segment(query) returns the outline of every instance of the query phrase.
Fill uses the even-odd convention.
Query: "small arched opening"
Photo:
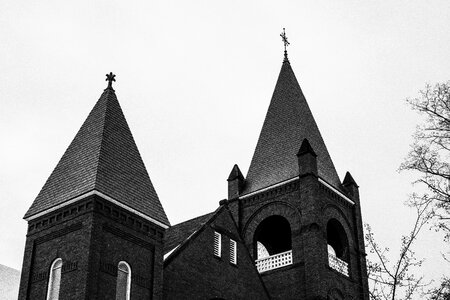
[[[56,258],[53,262],[50,268],[49,281],[47,291],[47,300],[57,300],[59,299],[59,295],[61,280],[62,267],[63,263],[61,258]]]
[[[289,222],[282,216],[275,215],[266,218],[259,224],[255,231],[253,242],[254,248],[254,256],[256,259],[256,264],[259,271],[262,272],[292,264],[292,252],[291,229]]]
[[[116,300],[128,300],[130,299],[131,289],[131,269],[130,265],[126,262],[124,261],[120,261],[118,265],[117,273],[116,292]]]
[[[335,219],[330,219],[327,224],[327,246],[329,262],[329,266],[334,269],[347,276],[348,276],[349,248],[349,245],[347,236],[343,227],[340,222]]]

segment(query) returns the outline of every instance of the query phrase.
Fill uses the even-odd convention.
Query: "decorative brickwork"
[[[220,200],[218,210],[171,227],[147,172],[112,87],[113,73],[108,74],[109,84],[26,214],[28,228],[20,286],[19,299],[45,299],[49,283],[49,270],[55,260],[61,267],[60,299],[115,299],[120,274],[131,274],[130,299],[275,299],[356,299],[369,300],[360,203],[358,185],[348,172],[342,184],[301,89],[286,55],[246,179],[236,164],[228,177],[228,199]],[[126,264],[126,272],[119,267]]]
[[[121,208],[102,199],[95,202],[95,211],[121,224],[126,226],[131,229],[137,232],[150,236],[156,240],[162,241],[164,232],[162,228],[158,227],[152,223],[142,218],[136,216]]]
[[[111,263],[107,263],[102,261],[101,263],[100,261],[100,271],[115,277],[117,276],[117,265]]]
[[[92,209],[93,203],[90,199],[89,201],[84,201],[68,206],[62,210],[59,210],[47,215],[37,219],[29,222],[28,227],[28,234],[32,234],[39,230],[43,230],[62,223],[75,217],[80,214]]]
[[[149,250],[153,250],[155,248],[152,244],[145,241],[139,238],[132,236],[121,230],[117,228],[107,224],[106,223],[103,227],[103,231],[111,233],[120,238],[131,242],[137,245],[145,248]]]
[[[330,198],[334,200],[339,201],[340,205],[350,208],[353,206],[353,205],[343,198],[338,194],[334,192],[323,184],[320,184],[319,186],[322,192],[326,193],[328,198]]]
[[[34,283],[43,280],[47,280],[49,275],[49,271],[45,270],[34,274],[32,276],[31,282]]]
[[[86,198],[30,222],[27,244],[24,260],[24,268],[19,299],[40,299],[45,296],[48,282],[48,271],[53,260],[58,257],[63,260],[60,295],[60,299],[84,299],[86,294],[98,299],[114,299],[118,262],[125,259],[132,267],[133,272],[132,299],[160,298],[162,289],[162,242],[164,229],[111,203],[97,195],[92,195]],[[155,282],[159,284],[157,288],[153,288]],[[29,271],[32,276],[25,276]]]
[[[77,270],[78,268],[78,262],[76,261],[73,262],[69,261],[65,261],[64,263],[63,261],[62,272],[62,273],[66,273]]]
[[[293,192],[298,191],[299,187],[298,180],[294,181],[296,182],[291,182],[287,184],[277,187],[270,189],[252,196],[246,197],[241,200],[242,201],[244,206],[249,206],[254,205],[258,203],[273,199]]]
[[[71,225],[56,231],[50,233],[35,239],[35,244],[39,244],[58,238],[63,236],[74,231],[81,229],[83,225],[81,224],[83,223],[79,222],[78,223]]]

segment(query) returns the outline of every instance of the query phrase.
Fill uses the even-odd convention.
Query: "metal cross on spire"
[[[286,62],[288,60],[287,55],[287,46],[291,44],[289,43],[285,32],[285,28],[283,28],[283,32],[279,35],[282,37],[282,40],[284,44],[284,56]]]
[[[112,82],[115,81],[116,81],[115,78],[116,75],[111,72],[108,74],[106,74],[106,80],[104,81],[108,81],[108,84],[107,89],[113,89],[112,86]]]

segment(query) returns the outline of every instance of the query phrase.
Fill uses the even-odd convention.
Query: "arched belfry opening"
[[[335,219],[330,219],[327,224],[327,246],[328,254],[329,266],[339,272],[347,276],[348,276],[349,249],[349,245],[347,236],[343,227],[340,222]]]
[[[289,222],[282,216],[275,215],[266,218],[259,224],[255,231],[253,242],[254,248],[254,256],[256,260],[256,264],[259,271],[262,272],[282,267],[286,265],[292,264],[292,249],[291,228]]]

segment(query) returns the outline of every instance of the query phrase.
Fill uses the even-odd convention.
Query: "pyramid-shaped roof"
[[[296,156],[303,141],[306,137],[317,156],[318,172],[320,177],[336,188],[340,189],[340,181],[330,156],[305,98],[289,62],[285,57],[267,113],[250,166],[246,179],[246,186],[242,194],[247,194],[283,181],[298,176],[298,161]]]
[[[114,90],[109,86],[103,93],[85,121],[24,217],[27,218],[63,203],[93,190],[103,193],[124,205],[164,224],[169,226],[169,222],[148,174],[116,96]]]
[[[235,164],[232,169],[228,177],[227,181],[233,181],[235,179],[244,179],[244,177],[241,172],[237,164]]]

